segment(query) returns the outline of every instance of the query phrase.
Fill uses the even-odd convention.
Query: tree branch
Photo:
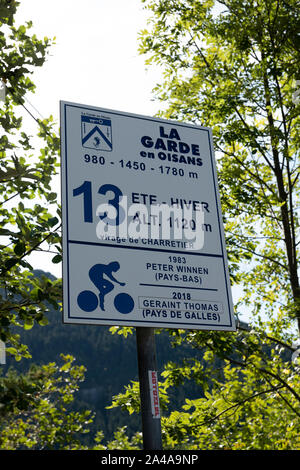
[[[198,424],[191,426],[189,426],[189,429],[196,429],[204,425],[209,424],[215,421],[221,417],[223,415],[233,409],[236,411],[236,407],[237,408],[241,406],[247,402],[252,400],[258,397],[259,396],[267,394],[278,390],[283,388],[284,386],[283,385],[279,385],[279,386],[264,390],[260,392],[258,392],[230,406],[213,417],[205,420],[202,422]],[[299,415],[298,411],[293,410],[295,411],[297,415]]]
[[[5,275],[12,267],[19,263],[22,259],[30,254],[35,250],[52,235],[60,228],[62,224],[58,224],[60,225],[56,227],[56,229],[48,233],[42,240],[37,243],[31,248],[21,256],[17,258],[14,264],[8,268],[3,268],[1,271],[1,276]]]

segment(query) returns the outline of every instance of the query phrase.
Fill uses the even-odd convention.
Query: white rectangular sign
[[[209,128],[61,101],[62,208],[63,212],[63,258],[64,322],[93,324],[219,330],[235,330],[231,293],[211,133]]]

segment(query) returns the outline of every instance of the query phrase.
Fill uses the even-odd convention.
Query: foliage
[[[195,355],[178,363],[170,361],[165,366],[159,386],[162,414],[162,429],[163,445],[164,449],[215,450],[249,450],[253,449],[268,450],[300,450],[299,432],[300,402],[300,364],[291,362],[288,346],[253,330],[247,332],[240,330],[228,340],[226,334],[203,332],[194,332],[193,336],[188,332],[181,332],[180,336],[174,334],[174,344],[181,348],[183,342],[192,342],[196,351],[206,351],[201,359]],[[112,407],[117,407],[130,413],[139,412],[139,391],[137,383],[133,382],[131,386],[126,386],[125,391],[114,397]],[[186,393],[184,404],[177,410],[168,409],[169,395],[183,383],[187,393],[190,380],[198,384],[198,398],[188,398]],[[220,367],[216,367],[216,356],[222,359]]]
[[[18,331],[29,330],[36,324],[46,325],[49,305],[56,309],[60,309],[61,293],[61,282],[45,276],[35,276],[30,265],[30,255],[36,251],[54,251],[54,263],[60,260],[60,238],[58,233],[60,212],[57,202],[57,196],[52,187],[58,164],[59,140],[55,133],[53,117],[43,120],[35,119],[37,127],[35,138],[28,134],[23,122],[24,115],[33,117],[25,106],[27,93],[35,91],[35,86],[30,77],[34,70],[44,64],[52,41],[46,37],[42,40],[30,34],[31,22],[19,26],[15,25],[15,16],[19,3],[14,0],[0,0],[0,83],[5,89],[5,99],[0,104],[0,314],[0,340],[6,342],[6,354],[18,360],[30,356],[27,346],[21,343]],[[1,432],[1,447],[6,449],[50,447],[64,445],[78,445],[74,434],[84,432],[89,413],[72,413],[63,417],[67,403],[71,401],[77,380],[81,381],[82,369],[71,366],[71,357],[64,356],[65,364],[60,368],[53,363],[39,368],[34,367],[25,375],[10,371],[5,378],[1,378],[0,392],[1,396],[0,422]],[[57,395],[57,408],[51,400]]]
[[[129,439],[126,433],[128,427],[124,426],[124,427],[119,428],[115,431],[113,440],[109,442],[107,446],[102,446],[101,442],[103,438],[103,434],[100,432],[98,432],[95,438],[96,445],[92,446],[92,450],[141,450],[142,446],[142,438],[141,433],[138,432],[133,436]]]
[[[94,419],[94,414],[88,410],[74,411],[72,406],[75,398],[75,394],[79,389],[80,383],[84,381],[86,369],[82,366],[74,365],[74,356],[61,354],[61,366],[53,362],[42,366],[32,365],[27,373],[19,374],[13,368],[9,369],[5,376],[0,378],[0,449],[5,450],[104,450],[141,450],[141,433],[137,432],[129,439],[126,433],[127,426],[118,427],[114,433],[113,438],[104,444],[102,443],[104,436],[103,432],[98,430],[95,437],[91,437],[89,446],[84,443],[84,435],[90,432],[90,427]]]
[[[7,343],[7,352],[18,360],[24,355],[28,357],[29,353],[25,345],[20,345],[15,326],[30,329],[35,322],[46,324],[47,301],[58,309],[61,296],[60,281],[52,282],[48,279],[36,278],[31,273],[30,254],[35,251],[48,251],[52,245],[57,257],[60,251],[60,241],[58,232],[59,222],[59,209],[57,205],[57,195],[51,188],[51,181],[56,172],[59,141],[53,129],[53,117],[42,121],[37,119],[38,128],[37,132],[42,148],[38,151],[36,141],[24,131],[21,111],[25,112],[25,93],[34,91],[35,86],[29,77],[35,68],[43,65],[52,41],[47,38],[40,40],[34,35],[28,35],[33,23],[29,22],[24,25],[16,26],[14,18],[19,2],[15,1],[0,0],[0,81],[5,84],[6,98],[0,109],[0,126],[2,130],[0,137],[0,310],[0,339]]]
[[[299,242],[299,221],[297,209],[299,202],[299,100],[295,99],[295,85],[299,76],[299,9],[296,1],[239,0],[142,0],[152,14],[150,29],[141,33],[140,52],[148,55],[147,64],[156,63],[163,68],[163,80],[155,89],[156,96],[165,105],[160,115],[169,119],[184,120],[211,127],[214,135],[231,279],[243,292],[235,307],[239,317],[246,309],[251,312],[251,328],[239,327],[236,333],[170,330],[169,334],[176,346],[191,345],[196,352],[179,363],[166,363],[160,387],[163,416],[163,437],[165,449],[299,449],[299,363],[291,361],[297,327],[300,331],[300,291],[298,274]],[[20,343],[15,327],[31,328],[36,323],[45,324],[48,305],[59,308],[60,282],[32,276],[29,254],[33,251],[55,249],[54,262],[60,262],[59,208],[50,184],[56,172],[59,143],[52,118],[38,122],[38,135],[44,146],[37,154],[32,139],[22,128],[22,119],[17,110],[25,110],[25,93],[35,89],[29,77],[34,68],[44,63],[51,42],[47,37],[42,41],[28,34],[32,23],[16,27],[14,21],[18,1],[0,0],[0,80],[6,84],[7,97],[0,114],[0,124],[3,130],[0,140],[0,217],[1,223],[0,338],[8,343],[8,351],[17,359],[30,354]],[[0,381],[1,407],[1,448],[74,449],[84,448],[79,437],[87,432],[92,419],[91,412],[66,411],[82,378],[84,369],[72,365],[72,357],[63,356],[64,365],[35,366],[26,374],[9,373]],[[139,432],[129,439],[126,426],[115,431],[113,440],[104,446],[101,430],[96,437],[94,449],[137,449],[142,445]],[[123,394],[117,394],[111,407],[125,409],[131,413],[139,411],[138,383],[133,380]],[[172,389],[192,381],[200,388],[197,398],[185,396],[185,402],[179,410],[169,409]],[[129,334],[130,330],[114,329],[119,334]]]
[[[30,449],[34,450],[53,449],[69,449],[73,450],[81,448],[80,435],[89,431],[88,426],[92,419],[91,411],[69,412],[69,405],[73,402],[74,394],[78,389],[80,383],[84,378],[84,367],[73,365],[74,357],[62,355],[62,365],[51,363],[41,366],[32,366],[27,374],[19,375],[11,369],[0,382],[0,400],[1,406],[0,411],[1,415],[0,426],[0,449],[7,450]]]
[[[169,331],[177,347],[187,343],[204,353],[204,359],[186,358],[181,364],[169,363],[165,368],[161,389],[169,394],[170,388],[191,380],[199,384],[199,399],[187,399],[182,409],[165,414],[162,421],[164,445],[171,448],[212,449],[299,449],[299,418],[300,414],[299,365],[290,359],[300,330],[299,245],[299,102],[295,88],[299,74],[299,39],[300,11],[298,1],[244,0],[178,0],[141,0],[150,12],[149,29],[141,32],[140,52],[148,55],[146,63],[161,66],[163,79],[153,91],[162,104],[161,117],[187,121],[212,128],[216,154],[231,280],[242,292],[235,306],[236,314],[240,318],[246,310],[250,319],[250,329],[239,325],[236,333],[200,331]],[[125,406],[124,396],[131,412],[136,401],[135,389],[127,387],[126,392],[115,397],[115,405]],[[219,369],[212,367],[217,357],[221,361]]]
[[[273,329],[280,325],[285,332],[299,317],[299,302],[300,294],[298,273],[299,223],[297,208],[299,197],[299,102],[294,101],[295,83],[299,73],[299,9],[296,1],[249,0],[242,2],[236,0],[216,1],[187,0],[183,1],[163,0],[159,2],[144,0],[148,9],[152,12],[151,29],[142,32],[140,50],[149,56],[147,63],[157,63],[163,68],[164,78],[154,91],[167,108],[159,114],[171,119],[186,120],[212,128],[217,156],[220,188],[232,282],[241,284],[244,289],[243,305],[251,306],[251,315],[277,317],[278,323],[271,321],[268,327]]]
[[[196,334],[194,340],[194,347],[206,349],[203,364],[194,364],[187,378],[197,380],[204,390],[205,397],[195,400],[186,400],[181,417],[172,414],[164,421],[170,443],[174,444],[176,433],[182,432],[182,437],[177,442],[186,441],[186,446],[191,448],[220,449],[299,449],[299,392],[299,365],[290,362],[290,355],[286,353],[285,345],[254,331],[238,331],[229,342],[223,334],[223,346],[218,335]],[[163,374],[169,386],[174,384],[173,366],[169,366]],[[213,361],[216,354],[224,359],[222,369],[213,368]],[[175,417],[177,425],[173,426]]]
[[[28,363],[35,363],[39,365],[57,361],[58,352],[76,357],[76,363],[83,365],[86,369],[85,378],[74,398],[71,410],[90,409],[95,416],[90,426],[90,432],[82,436],[82,445],[93,446],[93,437],[100,428],[103,433],[103,446],[113,440],[116,429],[126,427],[126,435],[132,436],[140,430],[141,422],[138,414],[139,406],[138,370],[135,333],[126,338],[120,335],[111,335],[109,327],[96,328],[92,325],[78,325],[62,324],[61,313],[52,308],[47,315],[49,322],[47,326],[34,325],[30,330],[25,330],[20,333],[20,342],[26,342],[32,357],[15,363],[14,358],[7,358],[6,370],[10,367],[14,367],[20,373],[24,375],[28,367]],[[156,339],[158,370],[162,372],[164,363],[173,360],[179,362],[193,353],[193,349],[184,343],[180,348],[173,349],[168,332],[161,332]],[[169,391],[166,404],[166,409],[174,410],[183,404],[185,395],[191,398],[198,397],[197,388],[191,380],[187,385]],[[130,382],[129,388],[136,387],[136,406],[129,418],[126,412],[126,398],[121,412],[119,407],[110,408],[112,397],[118,395],[122,390],[123,386]],[[35,270],[34,276],[46,275],[52,279],[49,273],[40,273]],[[161,391],[161,403],[163,398]]]

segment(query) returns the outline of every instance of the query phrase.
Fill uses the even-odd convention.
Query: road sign
[[[61,101],[62,208],[63,212],[63,254],[64,322],[71,323],[219,330],[235,330],[231,293],[211,133],[208,128],[177,122]]]

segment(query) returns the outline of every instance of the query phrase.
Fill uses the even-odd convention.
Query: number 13
[[[108,218],[106,213],[99,215],[100,220],[107,218],[106,222],[110,225],[119,225],[124,221],[125,217],[125,212],[123,208],[119,206],[119,202],[123,195],[122,191],[116,186],[111,184],[105,184],[100,186],[98,190],[98,194],[105,195],[109,192],[112,192],[114,196],[113,198],[108,200],[108,203],[113,206],[116,210],[116,218]],[[92,190],[92,183],[89,181],[85,181],[82,185],[78,187],[73,190],[73,196],[75,197],[83,193],[83,216],[84,222],[93,223],[93,213]]]

